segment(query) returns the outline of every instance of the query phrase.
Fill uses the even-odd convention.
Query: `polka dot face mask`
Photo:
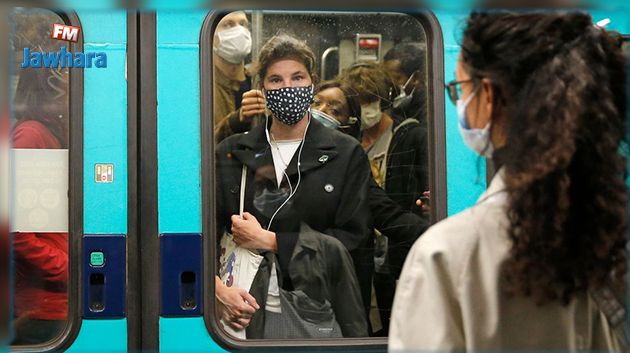
[[[287,125],[293,125],[297,123],[302,119],[312,103],[313,97],[313,85],[302,87],[288,87],[272,90],[265,90],[265,95],[268,109],[283,123]]]

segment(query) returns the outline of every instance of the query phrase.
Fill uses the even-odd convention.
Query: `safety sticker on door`
[[[112,164],[95,164],[95,181],[98,183],[112,183],[113,181],[113,173],[114,165]]]

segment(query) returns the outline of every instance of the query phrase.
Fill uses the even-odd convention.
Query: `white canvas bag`
[[[232,234],[226,231],[223,235],[220,244],[220,254],[219,261],[220,265],[219,272],[221,280],[227,287],[233,287],[242,288],[249,291],[264,256],[258,254],[257,251],[240,247],[234,242]],[[247,167],[243,164],[240,191],[239,214],[242,218],[244,208],[244,204],[246,180]],[[245,339],[245,329],[239,330],[233,329],[221,320],[226,331],[237,338]]]

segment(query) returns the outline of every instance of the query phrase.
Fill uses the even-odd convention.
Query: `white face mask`
[[[368,104],[361,105],[361,130],[369,129],[377,124],[381,120],[382,116],[382,112],[380,106],[380,99]]]
[[[213,49],[223,59],[233,64],[240,64],[251,51],[252,43],[251,34],[249,30],[241,25],[238,25],[228,29],[216,33],[219,40],[219,46]]]
[[[404,108],[409,105],[413,98],[413,94],[415,91],[416,86],[413,89],[411,93],[407,95],[405,90],[407,86],[411,81],[411,80],[414,76],[414,74],[412,74],[404,85],[400,87],[400,94],[396,97],[394,99],[393,104],[393,108],[396,109],[400,108]]]
[[[490,140],[490,134],[491,120],[487,123],[485,127],[481,129],[470,128],[467,119],[466,108],[478,91],[476,90],[465,100],[460,99],[456,101],[459,129],[465,144],[479,155],[489,158],[491,157],[494,150],[493,144]]]

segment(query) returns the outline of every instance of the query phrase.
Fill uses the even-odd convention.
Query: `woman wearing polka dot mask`
[[[370,175],[367,157],[356,140],[338,131],[332,131],[311,117],[308,110],[313,99],[315,56],[305,43],[287,35],[273,36],[261,49],[255,69],[261,86],[258,109],[267,115],[266,123],[255,127],[247,133],[234,135],[217,145],[217,243],[224,232],[230,232],[238,246],[256,251],[265,257],[250,289],[229,287],[216,277],[216,296],[222,320],[234,329],[246,329],[246,338],[300,338],[286,336],[286,315],[290,314],[281,292],[302,293],[333,315],[338,326],[320,332],[330,332],[330,337],[358,337],[367,335],[366,307],[369,303],[373,255],[373,243],[367,197]],[[239,215],[241,186],[244,187],[244,212]]]

